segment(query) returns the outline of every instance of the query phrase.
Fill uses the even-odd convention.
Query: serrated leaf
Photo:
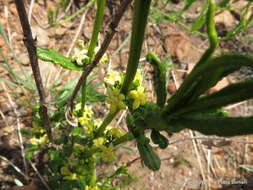
[[[83,70],[83,66],[80,66],[75,63],[71,61],[71,58],[66,57],[60,54],[60,53],[53,49],[49,49],[45,48],[37,47],[37,54],[38,58],[44,61],[50,62],[54,64],[56,64],[62,66],[62,67],[70,70],[74,70],[81,71]]]

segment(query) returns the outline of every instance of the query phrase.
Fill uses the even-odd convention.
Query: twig
[[[126,167],[130,167],[133,163],[141,159],[141,157],[138,157],[130,161],[126,164]]]
[[[185,142],[185,141],[197,139],[202,140],[213,140],[211,141],[218,140],[228,141],[232,142],[246,144],[253,144],[253,141],[247,141],[239,140],[235,140],[227,138],[221,137],[202,137],[196,136],[194,137],[189,137],[181,139],[176,140],[169,143],[169,145],[174,144]]]
[[[87,12],[87,11],[84,13],[83,13],[79,26],[76,32],[75,33],[74,39],[73,39],[71,44],[66,55],[66,57],[69,57],[70,54],[79,36],[83,26]],[[62,66],[59,70],[60,71],[57,71],[55,79],[56,79],[57,82],[58,80],[58,79],[62,70]],[[64,71],[63,75],[67,74],[68,72],[69,74],[69,70],[65,72]]]
[[[87,77],[90,73],[96,66],[97,65],[107,49],[113,37],[116,32],[116,28],[118,25],[122,17],[128,6],[131,2],[133,0],[124,0],[121,4],[121,5],[117,11],[109,27],[110,27],[110,31],[108,31],[101,46],[92,63],[87,66],[85,70],[82,74],[73,92],[73,93],[68,102],[68,107],[69,105],[71,112],[72,110],[74,105],[74,101],[81,86],[86,79]]]
[[[28,19],[29,24],[31,24],[31,19],[32,11],[34,3],[34,0],[31,0],[30,7],[29,5]]]
[[[50,142],[53,143],[53,139],[50,126],[50,123],[47,111],[47,107],[45,97],[45,92],[43,87],[42,80],[39,67],[38,64],[38,59],[37,55],[36,48],[33,38],[30,25],[29,24],[26,12],[24,5],[23,0],[15,0],[16,7],[18,12],[23,31],[24,39],[24,43],[27,49],[29,56],[30,61],[32,68],[33,73],[38,91],[40,99],[41,113],[42,117],[48,137]]]
[[[51,190],[50,189],[45,180],[41,175],[35,166],[31,161],[29,158],[28,160],[36,174],[37,174],[41,181],[45,186],[47,189],[47,190]]]
[[[4,6],[4,13],[6,21],[7,31],[9,41],[11,49],[12,47],[12,42],[11,44],[12,41],[10,29],[9,25],[8,16],[8,10],[7,6]]]
[[[19,173],[26,179],[29,179],[29,177],[20,170],[22,169],[19,168],[10,161],[5,157],[0,155],[0,158],[5,161],[9,164]]]
[[[203,167],[201,161],[201,160],[197,146],[197,144],[194,139],[192,141],[194,148],[195,153],[197,157],[198,162],[202,177],[203,181],[207,181],[206,180],[204,173]],[[192,138],[194,138],[195,137],[192,131],[191,130],[189,131]],[[207,189],[207,187],[205,183],[204,186],[205,184],[205,189]]]

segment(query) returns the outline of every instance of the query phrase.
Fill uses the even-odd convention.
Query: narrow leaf
[[[60,53],[53,49],[49,49],[45,48],[37,47],[37,52],[38,58],[44,61],[51,62],[54,64],[56,64],[62,66],[62,67],[70,70],[74,70],[81,71],[83,70],[83,66],[80,66],[75,63],[71,61],[71,58],[66,57],[60,54]]]
[[[173,126],[174,127],[184,129],[186,128],[200,132],[205,135],[214,135],[226,137],[233,136],[245,135],[249,134],[253,134],[253,127],[252,125],[253,121],[253,117],[209,117],[205,118],[197,117],[191,116],[193,117],[187,117],[178,119],[171,122]]]

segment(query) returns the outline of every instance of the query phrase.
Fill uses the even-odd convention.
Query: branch
[[[91,72],[96,66],[99,62],[102,57],[106,51],[113,37],[116,32],[116,28],[118,25],[121,19],[129,4],[130,4],[132,0],[124,0],[114,16],[112,21],[109,26],[109,30],[106,35],[100,49],[96,55],[92,63],[87,66],[85,70],[82,74],[75,88],[71,97],[68,102],[68,108],[69,106],[71,111],[72,111],[74,106],[74,101],[81,86]]]
[[[45,92],[43,87],[42,80],[40,73],[40,70],[38,64],[38,59],[36,51],[36,47],[34,42],[30,25],[28,21],[27,14],[24,5],[23,0],[15,0],[16,7],[18,12],[23,31],[24,39],[25,40],[23,40],[28,52],[30,61],[32,68],[33,73],[35,80],[36,86],[39,94],[40,100],[40,104],[42,119],[44,123],[50,142],[53,143],[53,139],[50,126],[50,122],[47,111],[47,107],[45,99]]]

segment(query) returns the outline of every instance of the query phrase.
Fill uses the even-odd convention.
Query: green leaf
[[[230,0],[222,0],[224,1],[220,2],[218,6],[221,7],[226,7]]]
[[[2,36],[10,51],[11,51],[12,55],[17,63],[18,63],[20,69],[24,75],[27,81],[26,82],[28,89],[36,89],[35,84],[32,78],[29,74],[24,68],[20,62],[20,61],[17,56],[10,44],[10,43],[6,35],[5,34],[4,30],[1,23],[0,24],[0,33]],[[9,68],[10,68],[10,67],[7,62],[6,62]],[[16,78],[15,78],[16,80],[17,76],[15,73]],[[16,82],[21,82],[19,81],[18,81]],[[22,81],[24,81],[23,79]]]
[[[248,66],[253,68],[253,57],[244,55],[232,54],[234,55],[223,55],[210,59],[204,64],[200,65],[194,70],[188,76],[178,90],[173,96],[173,97],[169,99],[166,109],[168,113],[174,109],[179,108],[183,106],[184,108],[188,104],[190,104],[197,100],[198,97],[205,92],[210,88],[216,85],[219,80],[243,66]],[[213,75],[211,77],[210,74],[212,71]]]
[[[73,136],[82,135],[84,134],[84,128],[82,127],[76,127],[72,130],[72,134]]]
[[[86,95],[90,102],[101,102],[105,101],[106,97],[106,95],[102,93],[97,92],[95,88],[90,85],[86,87]]]
[[[197,0],[185,0],[185,5],[182,10],[181,10],[179,15],[181,16],[186,10],[190,8],[190,6]]]
[[[154,68],[155,90],[157,97],[157,98],[156,102],[158,106],[163,107],[166,101],[167,95],[166,82],[167,84],[166,78],[166,74],[168,70],[168,65],[167,65],[160,60],[153,52],[149,52],[146,57],[147,60]]]
[[[183,129],[187,128],[193,130],[200,132],[205,135],[214,135],[226,137],[244,135],[253,134],[253,127],[252,125],[253,121],[253,117],[218,117],[214,116],[206,117],[200,117],[192,115],[193,116],[181,117],[179,119],[171,121],[172,128],[173,127]]]
[[[239,167],[244,169],[248,171],[249,172],[253,172],[252,166],[246,165],[240,165]]]
[[[28,136],[28,137],[32,135],[32,132],[29,130],[21,129],[20,131],[22,135],[24,135]]]
[[[38,58],[44,61],[51,62],[54,64],[56,64],[62,66],[62,67],[70,70],[74,70],[81,71],[83,70],[83,66],[80,66],[75,63],[71,61],[71,58],[66,57],[60,54],[60,53],[53,49],[49,49],[45,48],[37,47],[37,52]]]
[[[131,147],[127,147],[122,145],[119,145],[119,147],[128,152],[131,153],[133,152]]]
[[[191,28],[191,32],[194,32],[201,28],[204,24],[205,24],[206,20],[204,16],[207,9],[207,3],[205,3],[200,14],[197,18],[195,22],[192,26]]]
[[[190,113],[197,112],[201,112],[206,110],[215,109],[242,101],[252,98],[253,98],[253,80],[249,80],[247,81],[233,84],[229,85],[221,90],[206,96],[204,96],[200,98],[196,101],[189,105],[171,114],[170,117],[174,118],[173,117]]]
[[[35,151],[31,150],[25,153],[26,160],[27,159],[33,158],[32,157],[34,153],[34,152]]]

